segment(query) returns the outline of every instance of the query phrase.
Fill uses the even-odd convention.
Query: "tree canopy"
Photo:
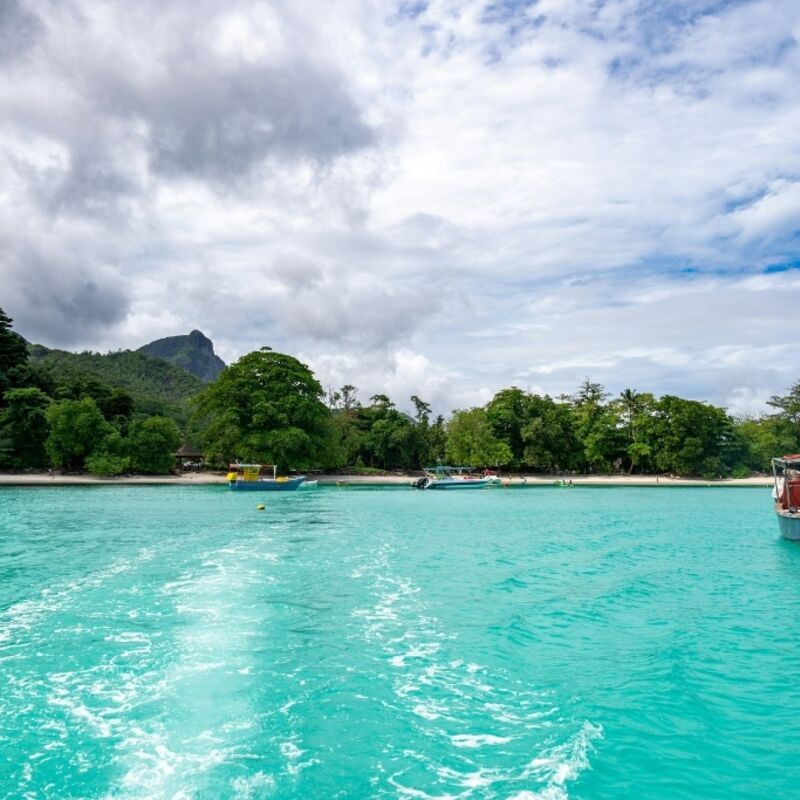
[[[27,362],[27,346],[24,340],[12,330],[12,320],[0,307],[0,407],[3,403],[4,393],[10,388],[21,385],[24,379]]]
[[[224,370],[216,381],[199,394],[196,400],[197,410],[206,422],[206,449],[216,461],[223,462],[235,459],[276,464],[283,468],[307,469],[325,459],[324,449],[330,438],[329,413],[322,401],[323,389],[307,366],[292,357],[264,348],[246,355]]]

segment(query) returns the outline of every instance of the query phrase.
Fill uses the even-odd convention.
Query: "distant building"
[[[173,454],[176,460],[176,466],[179,470],[194,469],[203,469],[205,466],[205,461],[204,454],[191,444],[185,444]]]

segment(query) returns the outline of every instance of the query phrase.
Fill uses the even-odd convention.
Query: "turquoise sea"
[[[0,489],[0,798],[243,798],[507,798],[516,800],[694,798],[790,798],[800,796],[800,546],[780,540],[768,489],[696,488],[530,488],[456,493],[318,488],[263,499],[217,487],[144,487]]]

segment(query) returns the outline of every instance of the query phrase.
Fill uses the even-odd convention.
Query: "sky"
[[[135,348],[153,339],[201,329],[227,363],[264,344],[299,357],[326,386],[357,385],[362,401],[381,391],[405,409],[415,393],[443,412],[483,403],[510,385],[555,396],[573,392],[587,376],[615,394],[626,388],[709,401],[741,414],[762,412],[767,399],[800,379],[800,363],[793,334],[800,291],[800,4],[795,0],[462,0],[227,2],[204,0],[0,0],[0,304],[28,340],[71,350]]]

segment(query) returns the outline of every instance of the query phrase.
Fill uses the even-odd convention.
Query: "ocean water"
[[[800,546],[780,540],[768,489],[533,488],[456,493],[322,488],[283,495],[234,494],[225,487],[0,489],[0,798],[198,798],[492,798],[558,800],[565,798],[790,798],[800,796]]]

